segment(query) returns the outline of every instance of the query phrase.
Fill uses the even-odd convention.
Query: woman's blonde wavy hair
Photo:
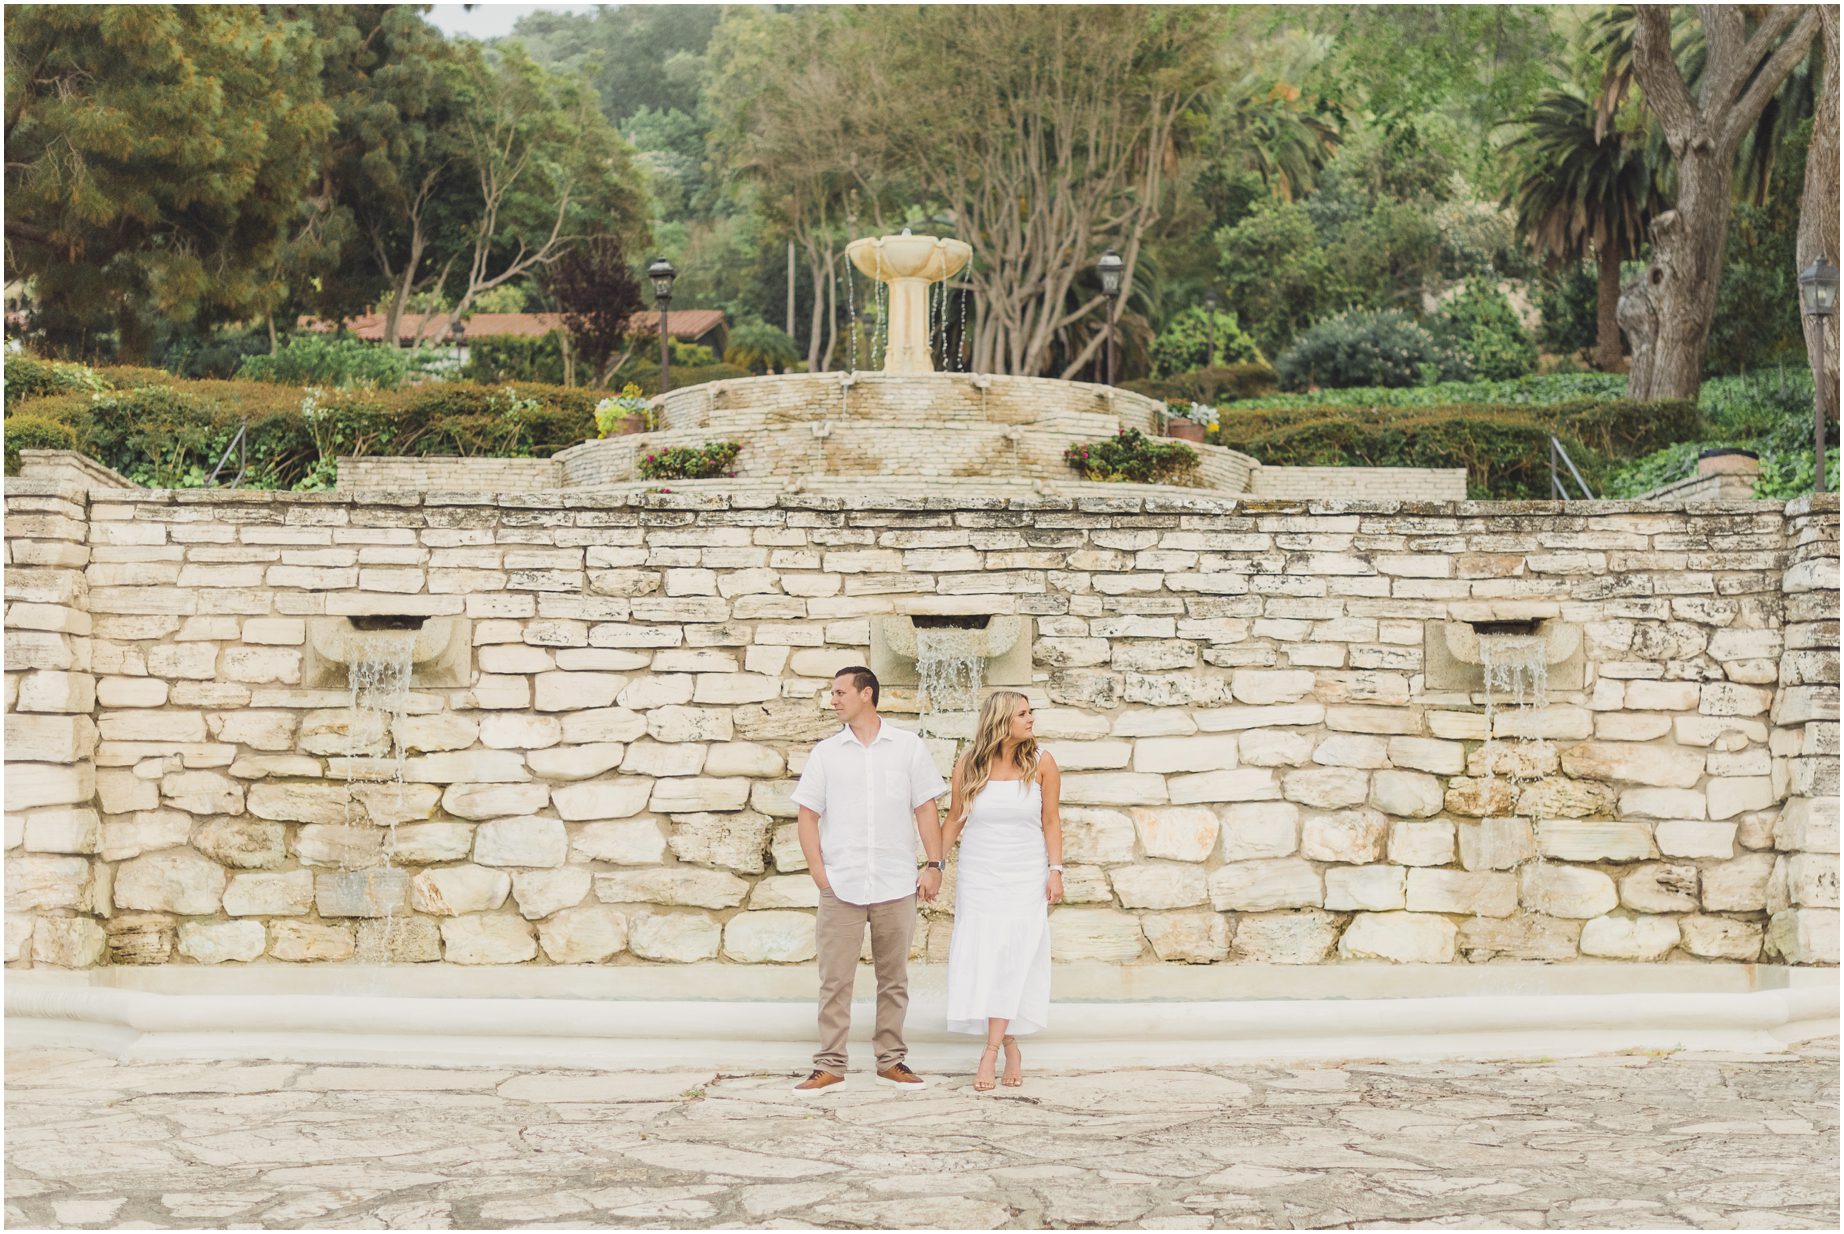
[[[962,812],[970,811],[973,801],[988,783],[993,766],[1007,738],[1018,703],[1027,701],[1026,696],[1016,691],[998,690],[989,695],[982,706],[974,737],[959,767]],[[1023,783],[1029,784],[1037,779],[1039,757],[1035,738],[1026,738],[1019,746],[1016,755]]]

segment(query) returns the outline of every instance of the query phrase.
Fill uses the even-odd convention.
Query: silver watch
[[[925,869],[930,868],[945,871],[945,862],[941,861],[928,861],[923,864]]]

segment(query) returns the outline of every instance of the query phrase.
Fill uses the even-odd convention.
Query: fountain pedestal
[[[859,271],[889,285],[887,339],[883,372],[905,374],[930,373],[935,371],[929,342],[928,285],[951,277],[964,267],[972,254],[969,246],[962,241],[928,236],[914,236],[906,230],[900,235],[858,239],[847,246],[847,255]]]

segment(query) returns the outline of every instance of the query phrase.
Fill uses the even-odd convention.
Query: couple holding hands
[[[1022,1057],[1015,1039],[1046,1026],[1050,991],[1048,905],[1063,899],[1058,768],[1049,754],[1036,747],[1030,703],[1020,692],[996,690],[983,703],[974,739],[953,768],[947,824],[940,823],[936,802],[946,786],[919,736],[884,722],[878,715],[879,681],[869,668],[851,666],[834,676],[829,700],[844,727],[814,747],[792,797],[798,808],[798,837],[820,897],[816,925],[820,1045],[811,1074],[794,1086],[802,1094],[822,1092],[844,1082],[853,980],[868,925],[877,985],[874,1043],[878,1083],[919,1091],[926,1081],[907,1066],[903,1027],[908,1002],[907,964],[917,919],[916,900],[931,901],[939,894],[947,852],[961,842],[948,970],[947,1029],[985,1037],[972,1087],[991,1092],[1004,1052],[1003,1084],[1022,1085]],[[918,875],[914,855],[917,835],[929,860]]]

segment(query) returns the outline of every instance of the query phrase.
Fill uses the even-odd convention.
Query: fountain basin
[[[457,687],[472,684],[470,624],[464,616],[424,616],[407,613],[381,616],[328,616],[309,619],[303,666],[303,685],[308,688],[340,688],[348,685],[352,665],[409,662],[408,684],[412,687]]]
[[[982,618],[984,625],[971,624],[955,632],[963,637],[966,653],[981,660],[981,681],[990,686],[1024,686],[1032,683],[1032,623],[1029,617],[1003,614]],[[918,661],[926,635],[918,632],[918,618],[926,624],[926,614],[888,616],[871,623],[870,666],[884,684],[895,686],[914,686],[922,684]]]

